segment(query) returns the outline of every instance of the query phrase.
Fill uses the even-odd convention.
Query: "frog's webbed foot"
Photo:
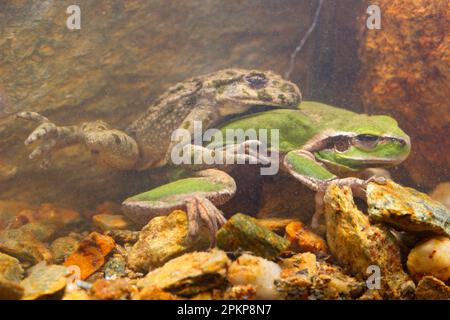
[[[19,118],[32,121],[39,123],[38,127],[30,134],[24,142],[27,146],[35,142],[39,141],[42,143],[34,149],[29,156],[31,160],[39,158],[42,160],[40,165],[42,168],[46,168],[50,165],[52,153],[59,146],[63,144],[58,142],[59,131],[62,130],[51,122],[45,117],[37,113],[33,112],[21,112],[16,115]]]
[[[194,196],[186,200],[186,206],[188,218],[188,236],[187,241],[192,242],[199,231],[200,225],[202,222],[206,224],[210,232],[212,241],[210,246],[215,247],[215,235],[218,230],[226,221],[226,220],[221,211],[215,207],[213,203],[205,197],[198,196]]]
[[[130,219],[141,225],[145,225],[156,216],[167,215],[176,210],[185,210],[187,213],[188,226],[187,239],[189,243],[200,234],[200,225],[205,225],[211,234],[211,245],[215,246],[215,236],[216,232],[226,220],[220,210],[216,207],[224,204],[233,197],[236,191],[236,185],[232,177],[222,171],[215,169],[209,169],[198,172],[192,177],[177,180],[158,187],[127,199],[123,203],[123,211]]]

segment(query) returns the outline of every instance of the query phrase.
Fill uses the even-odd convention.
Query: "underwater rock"
[[[151,286],[155,286],[174,294],[182,296],[192,296],[204,291],[223,286],[226,281],[226,274],[230,261],[225,253],[220,250],[214,249],[207,252],[198,252],[188,253],[171,260],[161,267],[150,272],[142,279],[137,282],[138,287],[143,288]]]
[[[31,230],[30,226],[27,225],[26,231],[23,227],[18,229],[4,230],[0,231],[0,251],[16,258],[23,262],[29,263],[33,265],[41,261],[45,261],[49,262],[53,259],[51,253],[45,245],[45,244],[41,242]],[[42,228],[35,228],[41,231],[42,231]],[[42,235],[42,233],[38,233],[37,236]],[[43,234],[48,234],[48,232],[43,232]],[[36,224],[38,227],[43,225]]]
[[[102,300],[124,300],[129,298],[132,293],[137,291],[137,288],[132,286],[128,279],[117,279],[113,280],[99,279],[92,284],[90,291],[95,299]]]
[[[126,275],[126,260],[122,255],[118,254],[114,254],[105,264],[102,269],[104,273],[104,276],[106,280],[112,280],[123,277]]]
[[[270,230],[271,231],[281,236],[285,235],[285,229],[288,224],[295,222],[299,222],[299,221],[295,219],[283,218],[267,218],[265,219],[257,219],[256,222],[259,225]]]
[[[255,291],[255,299],[267,299],[271,300],[276,299],[280,299],[281,297],[275,288],[274,281],[279,278],[281,268],[275,263],[260,257],[256,257],[248,254],[242,254],[236,261],[232,262],[228,269],[228,273],[227,277],[230,283],[236,286],[239,285],[251,285]]]
[[[311,252],[316,253],[321,252],[327,255],[328,249],[327,245],[324,239],[307,228],[303,223],[299,222],[292,222],[286,226],[286,237],[291,243],[291,249],[295,251],[306,252]]]
[[[34,300],[46,296],[52,295],[64,289],[67,282],[67,269],[65,266],[57,265],[48,265],[44,262],[41,262],[29,270],[29,276],[24,279],[21,283],[21,285],[24,289],[24,295],[22,299],[27,300]]]
[[[442,237],[431,238],[420,243],[415,247],[413,248],[408,256],[407,265],[409,272],[415,279],[419,279],[425,275],[431,275],[443,281],[447,281],[450,277],[450,239],[442,236]]]
[[[448,124],[450,120],[450,105],[448,101],[448,85],[450,81],[449,62],[450,37],[447,26],[450,18],[447,1],[436,0],[422,1],[398,0],[379,0],[378,4],[382,14],[382,30],[378,32],[366,29],[366,23],[359,23],[360,33],[360,44],[359,55],[361,68],[358,81],[358,91],[366,110],[372,114],[384,114],[394,116],[404,131],[407,132],[413,142],[411,156],[402,165],[417,185],[433,188],[443,177],[449,177],[450,154],[442,150],[450,150],[450,139],[448,139]],[[360,11],[362,21],[368,19],[365,10]]]
[[[97,226],[100,230],[104,231],[115,230],[131,230],[135,228],[134,223],[126,217],[122,215],[103,214],[93,215],[92,220],[95,226]]]
[[[227,288],[223,295],[223,299],[230,300],[253,300],[257,299],[256,296],[256,289],[253,285],[247,284],[245,285],[237,285]]]
[[[415,298],[418,300],[450,300],[450,287],[440,280],[432,276],[424,276],[419,282],[417,286],[416,294]]]
[[[68,256],[70,256],[77,248],[79,244],[78,240],[72,237],[68,236],[64,237],[61,237],[54,240],[50,246],[50,250],[52,254],[53,258],[53,261],[58,264],[62,264]]]
[[[450,182],[445,182],[437,185],[434,189],[430,194],[430,197],[434,200],[439,202],[446,206],[449,210],[450,208]]]
[[[219,230],[216,235],[218,247],[226,251],[250,251],[256,255],[270,260],[276,257],[281,253],[289,248],[290,242],[267,229],[258,225],[257,220],[246,215],[238,213],[231,217]]]
[[[399,299],[411,298],[414,293],[415,285],[403,270],[398,243],[388,229],[381,225],[370,225],[368,217],[358,210],[354,202],[352,193],[350,188],[345,186],[341,187],[333,183],[327,189],[324,199],[325,206],[326,236],[329,249],[332,254],[338,261],[343,266],[352,274],[365,278],[369,275],[369,266],[375,266],[379,268],[381,275],[381,285],[380,292],[384,298]]]
[[[133,293],[132,299],[135,300],[180,300],[181,298],[175,295],[165,291],[158,287],[154,286],[149,286],[144,288],[140,291],[134,294]]]
[[[152,269],[162,266],[167,261],[190,251],[205,250],[209,248],[210,244],[210,237],[208,231],[203,226],[191,244],[187,241],[188,227],[188,221],[186,213],[180,210],[176,210],[167,216],[154,217],[140,232],[139,239],[134,245],[130,251],[128,257],[128,263],[130,268],[134,270],[147,272]]]
[[[23,294],[24,290],[20,283],[22,279],[23,271],[22,267],[17,259],[12,257],[5,254],[0,253],[0,300],[16,300],[21,298]]]
[[[139,238],[140,233],[139,231],[125,230],[110,230],[104,233],[114,239],[115,242],[122,245],[127,244],[133,244],[137,242]]]
[[[74,265],[80,267],[80,276],[81,280],[85,280],[87,278],[103,266],[106,261],[105,257],[114,249],[115,245],[114,240],[110,237],[93,232],[80,242],[75,252],[74,252],[65,260],[64,265],[68,267]]]
[[[367,196],[368,212],[371,219],[387,223],[402,231],[417,232],[430,232],[450,236],[450,210],[440,203],[433,200],[427,195],[410,188],[404,187],[396,183],[391,180],[387,180],[386,184],[369,183],[367,187]]]
[[[286,299],[307,300],[314,300],[319,299],[323,300],[346,299],[354,299],[361,295],[365,288],[365,284],[345,274],[339,267],[331,265],[321,260],[317,260],[314,254],[308,252],[296,255],[282,262],[283,270],[280,275],[280,279],[275,281],[276,287],[280,294]]]

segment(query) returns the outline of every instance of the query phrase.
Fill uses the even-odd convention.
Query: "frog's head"
[[[282,108],[289,108],[296,109],[301,100],[301,94],[297,86],[291,82],[283,79],[281,76],[269,71],[264,71],[237,69],[227,69],[214,74],[205,81],[205,86],[212,89],[216,99],[219,103],[219,112],[224,115],[244,112],[255,106],[255,110],[264,111],[265,109]]]
[[[409,136],[400,129],[397,123],[393,118],[386,116],[375,116],[359,115],[343,123],[340,123],[338,130],[327,130],[323,136],[311,145],[315,157],[332,169],[340,171],[355,171],[370,167],[385,167],[399,164],[406,159],[409,154],[411,145]]]

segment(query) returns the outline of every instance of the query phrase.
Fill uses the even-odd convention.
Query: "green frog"
[[[244,130],[252,129],[261,133],[260,129],[278,130],[278,140],[276,144],[266,143],[271,156],[252,152],[254,146],[260,146],[262,141],[253,139],[238,143],[226,140],[221,144],[211,137],[211,143],[201,146],[189,146],[188,150],[192,150],[194,156],[204,157],[206,161],[199,161],[183,166],[196,171],[194,175],[177,180],[129,198],[123,202],[123,209],[126,215],[135,221],[144,224],[154,216],[167,214],[176,209],[186,209],[189,222],[189,238],[194,237],[199,229],[199,221],[205,222],[213,234],[226,221],[218,207],[230,200],[236,192],[236,183],[227,172],[232,165],[225,161],[221,164],[207,162],[206,157],[210,158],[222,153],[224,158],[234,156],[236,160],[241,156],[249,162],[262,166],[268,166],[274,161],[279,161],[281,173],[289,174],[312,190],[316,192],[316,211],[312,221],[312,227],[317,230],[320,226],[320,219],[323,209],[323,195],[328,185],[333,182],[351,187],[356,196],[364,197],[367,183],[374,180],[383,184],[383,177],[363,179],[356,176],[359,172],[373,168],[394,166],[405,160],[410,153],[410,137],[400,129],[394,118],[381,115],[371,116],[352,112],[347,110],[316,102],[306,101],[293,110],[271,110],[245,116],[226,122],[220,129],[220,137],[226,136],[226,130]]]

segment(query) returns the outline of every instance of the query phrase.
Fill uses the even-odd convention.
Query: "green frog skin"
[[[313,228],[318,229],[323,205],[323,195],[328,185],[332,182],[350,186],[357,196],[364,196],[367,183],[375,178],[365,180],[355,177],[358,173],[370,168],[382,168],[397,165],[406,159],[410,151],[410,138],[400,128],[393,118],[381,115],[371,116],[356,113],[343,109],[316,102],[307,101],[300,104],[297,110],[272,110],[254,114],[231,120],[220,128],[223,133],[228,129],[269,129],[279,129],[279,144],[275,151],[269,144],[270,151],[278,152],[282,171],[291,175],[316,193],[316,212],[312,221]],[[204,220],[213,234],[225,219],[216,207],[225,203],[234,196],[236,189],[235,181],[226,173],[227,167],[224,165],[190,166],[194,170],[201,169],[191,177],[177,180],[130,198],[123,202],[124,212],[135,221],[145,223],[154,216],[167,214],[176,209],[183,209],[187,211],[189,219],[189,236],[194,237],[199,228],[198,221]],[[249,148],[241,148],[237,145],[229,145],[225,143],[226,147],[247,152]],[[205,146],[203,150],[205,154],[218,151]],[[245,144],[250,145],[256,141],[246,141]],[[379,183],[384,179],[378,177]]]

